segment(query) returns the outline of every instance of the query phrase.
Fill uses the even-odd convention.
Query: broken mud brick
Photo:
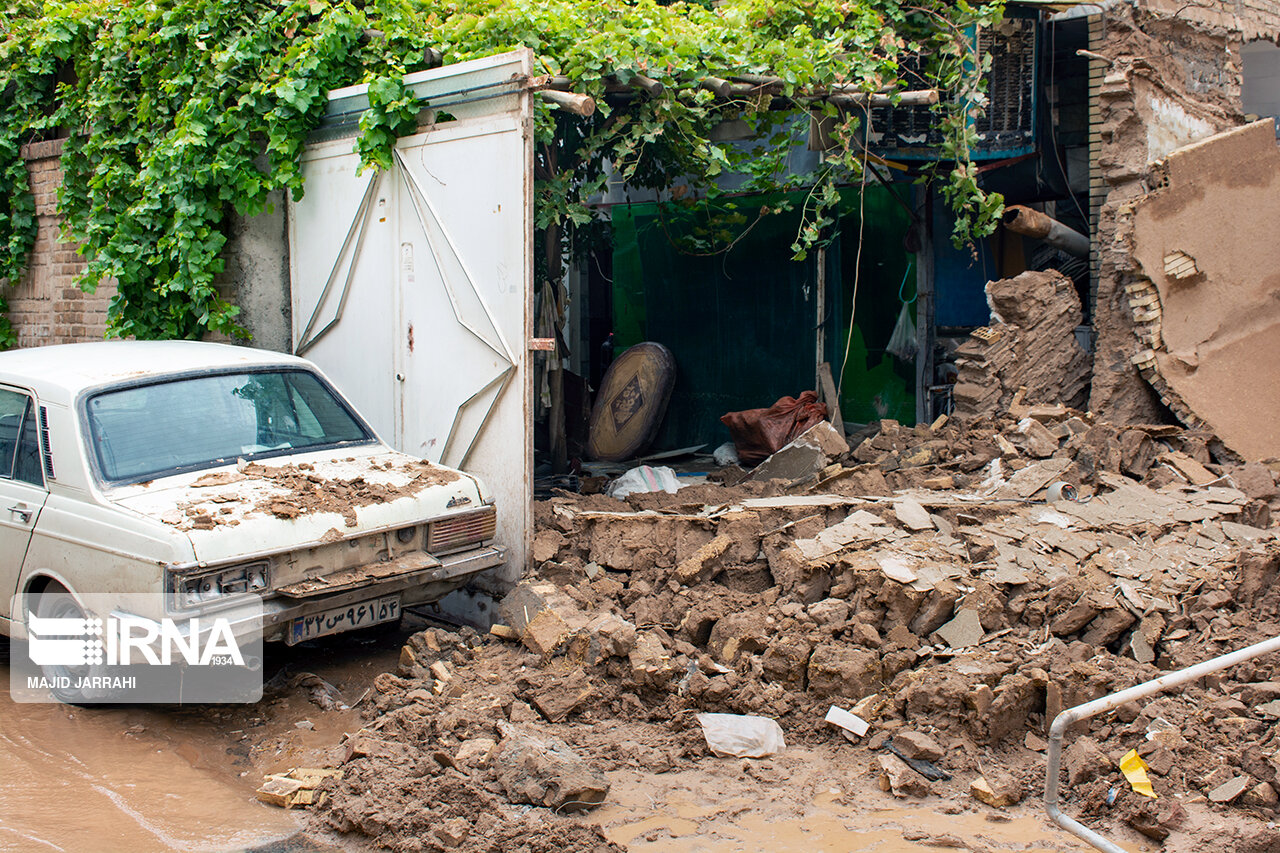
[[[1280,802],[1280,797],[1271,783],[1263,782],[1244,793],[1240,798],[1240,805],[1258,808],[1274,809]]]
[[[1063,763],[1068,773],[1068,784],[1073,788],[1103,777],[1113,776],[1117,772],[1117,765],[1102,750],[1096,741],[1088,737],[1078,737],[1064,753]]]
[[[581,670],[573,670],[568,676],[561,678],[554,677],[535,683],[525,696],[532,705],[551,723],[561,722],[577,709],[596,695],[597,690],[587,679]]]
[[[1125,822],[1134,829],[1153,840],[1162,842],[1174,831],[1183,828],[1187,816],[1184,808],[1175,799],[1163,797],[1155,800],[1138,796],[1125,799]]]
[[[692,584],[700,580],[707,580],[715,572],[717,565],[714,561],[724,553],[735,541],[727,535],[719,535],[701,548],[693,555],[680,563],[675,570],[675,574],[680,582],[687,585]]]
[[[981,775],[970,784],[970,792],[973,797],[994,808],[1007,808],[1022,801],[1026,793],[1023,784],[1011,773],[999,767],[988,765],[981,768]]]
[[[1049,457],[1056,453],[1059,445],[1058,438],[1037,420],[1028,417],[1023,419],[1016,425],[1016,442],[1029,456],[1040,459]]]
[[[895,733],[892,738],[892,742],[897,749],[908,758],[921,759],[932,762],[940,761],[946,753],[944,749],[932,738],[920,732],[908,730]]]
[[[809,691],[818,697],[839,697],[854,702],[877,690],[882,678],[882,668],[879,656],[873,651],[834,644],[823,644],[814,649],[808,664]]]
[[[407,760],[409,756],[409,751],[403,744],[390,740],[386,740],[363,733],[357,733],[346,740],[344,763],[357,759],[369,757],[384,759]]]
[[[803,640],[791,638],[779,638],[770,643],[762,657],[761,663],[765,677],[772,681],[781,683],[793,689],[799,690],[804,688],[811,649],[811,645]]]
[[[1248,776],[1242,776],[1235,777],[1208,791],[1207,795],[1210,802],[1219,803],[1230,803],[1241,797],[1254,783]]]
[[[827,421],[819,421],[806,431],[762,461],[748,476],[747,481],[767,482],[772,479],[794,482],[813,476],[837,459],[847,453],[849,449],[843,435],[838,432]]]
[[[492,763],[499,783],[511,802],[544,806],[557,810],[588,810],[603,803],[610,787],[606,778],[588,765],[577,753],[557,738],[540,736],[532,732],[500,721],[498,727],[502,737]]]
[[[755,654],[765,649],[773,632],[765,622],[762,614],[747,612],[749,613],[731,613],[718,620],[711,631],[708,643],[708,649],[715,659],[724,664],[732,665],[742,653]]]
[[[496,741],[489,738],[476,738],[463,742],[458,748],[453,757],[456,766],[463,768],[477,768],[481,769],[488,767],[493,753],[497,745]]]
[[[844,623],[848,620],[850,613],[848,602],[835,598],[829,598],[809,605],[806,612],[820,625],[839,625]]]
[[[954,391],[956,418],[971,418],[1006,410],[1020,387],[1034,389],[1026,403],[1062,403],[1071,408],[1083,408],[1088,390],[1089,358],[1075,338],[1075,329],[1082,320],[1082,309],[1072,282],[1059,272],[1029,272],[986,284],[988,302],[999,321],[972,334],[957,350],[958,374]]]
[[[933,790],[929,782],[896,756],[891,754],[878,754],[875,759],[874,766],[878,773],[881,789],[892,793],[895,797],[904,798],[909,796],[923,798],[931,795]]]

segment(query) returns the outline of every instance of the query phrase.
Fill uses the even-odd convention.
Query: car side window
[[[21,431],[16,450],[12,478],[38,486],[44,487],[44,475],[40,452],[39,435],[35,406],[28,397],[22,420]]]
[[[0,477],[8,479],[12,477],[16,452],[22,424],[22,417],[25,411],[28,399],[24,394],[0,388]]]
[[[30,397],[22,392],[0,388],[0,478],[19,480],[41,486],[45,485],[39,447],[39,434],[34,403]]]

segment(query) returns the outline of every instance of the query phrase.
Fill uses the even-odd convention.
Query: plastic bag
[[[914,361],[917,351],[916,326],[912,318],[909,304],[903,303],[896,325],[885,350],[903,361]]]
[[[631,469],[615,480],[608,488],[606,494],[611,497],[621,499],[630,494],[662,491],[673,494],[682,486],[673,470],[668,467],[653,468],[646,465]]]
[[[786,749],[782,729],[776,721],[766,717],[712,713],[699,713],[696,717],[701,724],[707,745],[716,756],[762,758],[774,755]]]
[[[713,454],[714,460],[717,466],[722,467],[738,464],[739,460],[738,454],[733,442],[726,442],[716,448]]]
[[[805,391],[798,398],[782,397],[770,407],[727,413],[720,418],[729,430],[741,462],[745,466],[755,466],[827,416],[827,405],[818,402],[817,392]]]

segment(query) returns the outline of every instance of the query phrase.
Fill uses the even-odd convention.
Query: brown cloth
[[[817,392],[805,390],[798,398],[782,397],[769,407],[727,413],[720,418],[728,429],[742,465],[753,467],[825,418],[828,412],[827,406],[819,402]]]

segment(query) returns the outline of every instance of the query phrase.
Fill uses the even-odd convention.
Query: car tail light
[[[443,517],[429,522],[426,549],[429,553],[436,554],[457,550],[480,543],[493,537],[496,530],[496,511],[492,506],[480,510]]]
[[[172,575],[171,586],[176,606],[180,608],[187,608],[211,602],[226,596],[248,593],[262,593],[268,587],[268,563],[261,561],[197,575]]]

